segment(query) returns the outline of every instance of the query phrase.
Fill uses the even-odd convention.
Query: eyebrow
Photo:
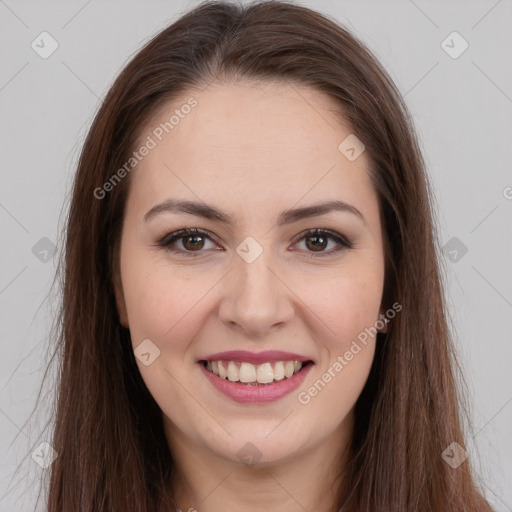
[[[181,213],[186,213],[227,224],[232,226],[234,222],[230,215],[208,204],[187,200],[168,199],[152,207],[144,216],[144,221],[147,222],[159,214],[164,212]],[[284,210],[280,214],[276,223],[280,226],[290,224],[300,220],[323,215],[333,211],[338,211],[351,214],[359,218],[367,226],[365,218],[357,208],[341,200],[332,200],[330,201],[313,204],[309,206],[294,209]]]

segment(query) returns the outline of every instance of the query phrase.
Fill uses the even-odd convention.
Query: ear
[[[382,310],[380,311],[379,320],[378,318],[379,325],[384,324],[384,326],[380,329],[378,329],[378,332],[381,333],[387,333],[387,325],[389,321],[389,320],[386,316],[384,311]]]
[[[118,314],[120,322],[123,327],[128,328],[129,326],[128,322],[128,318],[124,294],[120,277],[117,271],[116,274],[113,278],[113,285]]]

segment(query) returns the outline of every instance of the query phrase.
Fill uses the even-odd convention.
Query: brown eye
[[[200,235],[192,235],[188,236],[182,237],[183,242],[183,246],[188,250],[191,250],[202,249],[204,245],[204,238]]]
[[[310,243],[306,242],[307,247],[312,250],[316,252],[316,251],[320,251],[326,248],[328,244],[328,239],[329,238],[316,235],[314,236],[310,236],[306,237],[306,240],[313,241]]]
[[[352,248],[352,244],[342,236],[328,230],[320,229],[307,231],[299,240],[299,242],[305,240],[306,252],[309,252],[311,257],[319,257],[328,256],[339,252],[343,250]],[[334,241],[334,247],[330,250],[326,250],[330,241]]]
[[[192,229],[182,229],[167,235],[159,242],[160,246],[171,252],[186,256],[200,256],[204,253],[203,249],[208,249],[205,245],[207,241],[212,241],[213,234],[194,228]],[[322,257],[332,255],[346,249],[352,248],[352,244],[346,239],[337,233],[323,229],[315,229],[304,233],[298,242],[305,240],[306,252],[312,257]],[[333,247],[328,250],[330,243],[333,243]],[[181,247],[175,246],[181,241]]]
[[[187,256],[201,256],[204,252],[205,244],[207,240],[211,240],[211,236],[208,232],[199,230],[194,228],[195,229],[182,229],[167,235],[161,240],[159,242],[160,246],[171,252]],[[174,246],[181,242],[181,247],[176,247]]]

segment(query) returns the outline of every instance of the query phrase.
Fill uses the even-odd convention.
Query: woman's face
[[[171,449],[191,451],[239,463],[284,461],[321,446],[332,454],[351,434],[353,407],[367,379],[373,358],[376,338],[371,328],[380,320],[384,276],[384,255],[377,196],[369,177],[366,155],[351,137],[339,147],[352,132],[334,114],[336,106],[330,98],[310,88],[279,83],[244,83],[228,84],[214,83],[201,92],[192,91],[159,111],[140,138],[126,206],[120,254],[121,285],[115,288],[121,321],[130,331],[136,360],[144,382],[161,409]],[[341,208],[315,211],[312,206],[337,201]],[[199,231],[171,240],[169,235],[181,229],[195,229]],[[182,200],[199,204],[185,212],[179,205]],[[330,231],[306,235],[315,228]]]

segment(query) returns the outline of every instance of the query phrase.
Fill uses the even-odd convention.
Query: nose
[[[293,294],[278,270],[278,265],[265,255],[271,251],[264,251],[259,257],[250,264],[236,254],[234,262],[234,267],[228,274],[224,282],[223,294],[218,314],[222,323],[243,333],[247,336],[260,337],[275,329],[282,328],[294,316]]]

